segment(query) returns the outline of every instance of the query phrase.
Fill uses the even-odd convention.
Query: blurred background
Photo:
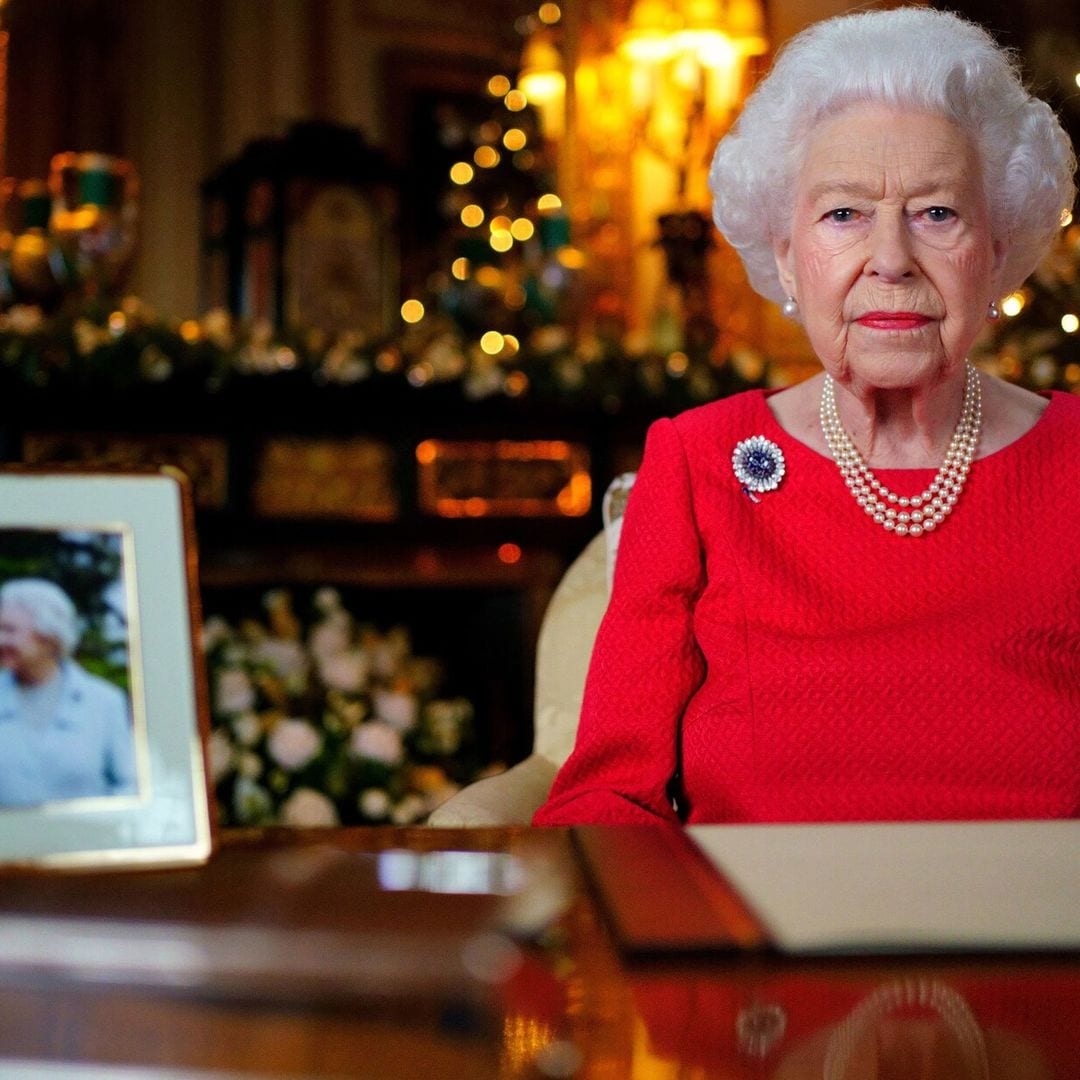
[[[711,228],[706,176],[711,151],[779,47],[807,24],[854,7],[836,0],[22,0],[0,6],[0,455],[8,462],[180,465],[194,485],[215,728],[213,764],[224,822],[282,821],[297,790],[319,792],[326,821],[417,821],[458,783],[524,756],[532,743],[532,673],[539,620],[562,571],[600,527],[600,499],[613,477],[636,468],[649,422],[747,387],[786,385],[816,370],[800,331],[749,290],[738,260]],[[1036,389],[1080,387],[1080,230],[1067,222],[1051,259],[1001,306],[1006,317],[978,344],[978,364]],[[1032,89],[1052,102],[1075,137],[1080,121],[1080,14],[1047,0],[967,0],[947,6],[981,22],[1017,53]],[[287,754],[285,733],[313,752]]]

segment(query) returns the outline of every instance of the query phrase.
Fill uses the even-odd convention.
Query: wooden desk
[[[238,833],[228,837],[209,865],[197,870],[98,875],[0,877],[0,1077],[19,1076],[11,1060],[103,1064],[93,1080],[125,1080],[127,1066],[187,1070],[185,1077],[233,1075],[400,1078],[537,1078],[747,1080],[820,1080],[828,1045],[859,1004],[921,994],[940,1009],[908,1008],[881,1026],[882,1053],[908,1054],[906,1077],[981,1075],[963,1060],[984,1054],[990,1080],[1069,1080],[1080,1075],[1080,964],[1071,958],[930,959],[792,962],[773,957],[697,957],[626,965],[616,954],[564,834],[556,831],[369,829],[311,833]],[[937,1071],[917,1072],[919,1046],[926,1057],[938,1054]],[[444,852],[489,853],[472,860]]]

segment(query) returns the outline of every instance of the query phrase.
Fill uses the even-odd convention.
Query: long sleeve
[[[558,774],[547,803],[535,814],[535,825],[677,821],[669,790],[678,767],[679,722],[687,702],[704,678],[704,661],[693,631],[694,608],[705,582],[701,544],[694,516],[689,470],[680,435],[672,421],[662,419],[650,427],[642,465],[628,503],[619,548],[611,600],[597,637],[585,689],[581,720],[574,752]]]

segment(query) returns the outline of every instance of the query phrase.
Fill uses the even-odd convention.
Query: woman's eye
[[[929,208],[924,212],[926,217],[933,222],[945,222],[951,220],[956,216],[955,212],[951,208],[940,206],[934,206]]]
[[[851,208],[843,207],[832,210],[825,215],[826,219],[838,223],[846,223],[854,220],[857,212]]]

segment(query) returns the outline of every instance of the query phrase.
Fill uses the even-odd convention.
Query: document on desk
[[[586,827],[573,830],[576,842],[620,948],[629,955],[775,950],[792,956],[1019,951],[1080,951],[1080,821],[1032,822],[840,824],[691,826],[684,830],[655,827]]]
[[[687,830],[693,841],[767,926],[772,941],[783,953],[818,954],[1028,950],[1080,950],[1080,821],[1025,821],[972,823],[903,823],[838,825],[693,826]]]

